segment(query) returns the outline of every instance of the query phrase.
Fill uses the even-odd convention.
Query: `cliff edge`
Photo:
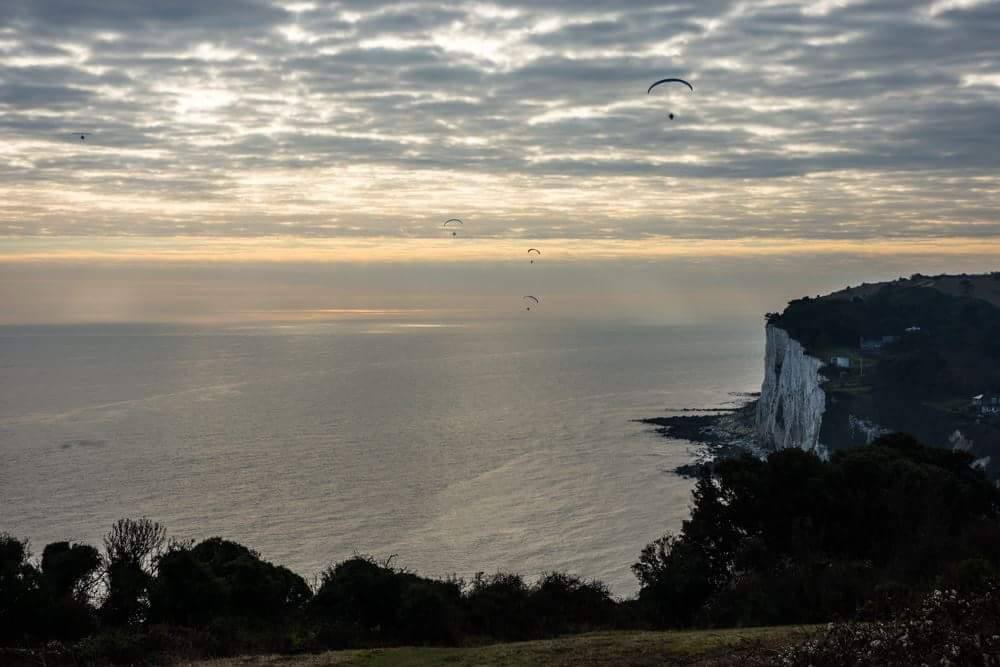
[[[888,432],[906,432],[933,446],[968,451],[991,477],[1000,477],[1000,306],[1000,273],[977,276],[921,276],[850,288],[820,297],[793,300],[783,312],[767,314],[764,378],[754,413],[753,433],[757,446],[764,451],[797,447],[825,457],[833,450],[866,444]]]
[[[825,458],[828,452],[819,440],[823,416],[826,406],[826,396],[822,386],[824,379],[820,373],[824,362],[807,354],[803,346],[784,330],[772,324],[766,326],[765,373],[760,395],[756,405],[754,434],[763,450],[795,447],[814,452]]]

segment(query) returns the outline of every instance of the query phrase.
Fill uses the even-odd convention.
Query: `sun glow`
[[[79,237],[7,237],[0,240],[0,265],[44,261],[156,262],[285,263],[382,263],[503,262],[519,260],[527,246],[545,247],[545,262],[568,262],[586,260],[752,257],[799,255],[973,255],[1000,256],[1000,242],[976,238],[839,240],[792,239],[783,241],[742,239],[726,240],[701,240],[651,236],[640,240],[600,239],[467,239],[463,238],[419,239],[391,237],[371,238],[304,239],[297,237],[273,237],[257,239],[213,238],[107,238],[99,247]]]

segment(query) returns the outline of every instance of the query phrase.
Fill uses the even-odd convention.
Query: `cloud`
[[[459,213],[474,221],[467,234],[487,238],[783,238],[990,237],[1000,232],[1000,119],[1000,1],[944,4],[877,0],[845,3],[597,2],[402,3],[241,1],[148,3],[125,1],[11,0],[0,8],[0,187],[0,234],[110,236],[436,236],[438,220]],[[644,91],[652,79],[673,74],[692,80],[696,89]],[[89,130],[95,133],[83,143],[69,133]]]

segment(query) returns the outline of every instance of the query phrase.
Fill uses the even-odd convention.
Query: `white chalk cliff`
[[[766,330],[765,375],[756,409],[755,436],[763,449],[781,449],[795,447],[814,452],[825,458],[829,452],[819,441],[820,428],[826,405],[826,396],[821,384],[823,379],[819,372],[824,362],[806,354],[802,345],[781,328],[768,323]]]

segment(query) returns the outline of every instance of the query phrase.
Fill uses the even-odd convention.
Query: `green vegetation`
[[[825,388],[828,399],[819,440],[834,449],[867,444],[874,430],[857,427],[861,422],[886,431],[905,431],[934,446],[950,447],[960,440],[994,479],[1000,477],[1000,417],[980,416],[972,406],[972,396],[1000,391],[1000,309],[996,291],[1000,282],[991,276],[916,276],[910,279],[856,288],[818,298],[792,300],[782,314],[770,313],[766,318],[804,345],[808,353],[827,362],[832,355],[851,357],[851,369],[841,370],[828,365],[822,373],[830,379]],[[861,338],[881,340],[885,335],[896,339],[862,355]]]
[[[820,626],[786,626],[778,627],[685,631],[626,631],[590,633],[553,639],[460,648],[411,647],[329,652],[290,659],[286,656],[264,656],[214,660],[199,664],[205,667],[262,667],[274,665],[294,665],[298,667],[333,665],[348,667],[432,667],[446,665],[452,667],[511,667],[543,665],[567,666],[689,664],[692,660],[731,655],[735,652],[747,652],[803,640],[813,636],[820,630]]]
[[[479,575],[471,581],[430,579],[360,555],[327,568],[313,589],[298,574],[267,562],[249,548],[215,537],[198,543],[169,541],[163,527],[147,519],[117,521],[105,539],[103,553],[87,545],[62,542],[47,545],[39,562],[32,559],[24,541],[0,535],[0,646],[13,647],[0,655],[0,662],[12,663],[19,654],[50,664],[142,663],[244,654],[315,653],[330,649],[369,649],[330,657],[365,664],[512,664],[525,663],[602,664],[626,659],[636,664],[705,654],[747,639],[788,638],[790,629],[665,633],[608,631],[706,627],[733,628],[889,618],[937,585],[960,591],[983,591],[1000,573],[1000,494],[981,472],[971,468],[969,454],[924,447],[907,435],[881,438],[870,447],[837,452],[829,463],[801,450],[782,450],[761,461],[750,457],[720,461],[695,487],[693,514],[677,536],[667,536],[647,546],[633,567],[642,587],[637,599],[613,600],[603,584],[554,571],[531,583],[514,574]],[[53,640],[64,642],[65,650],[39,649]],[[571,641],[557,637],[599,631]],[[406,644],[435,648],[388,650]],[[533,644],[488,644],[551,639]]]
[[[916,399],[962,396],[966,397],[1000,385],[1000,309],[988,302],[971,296],[954,296],[930,287],[886,283],[865,297],[833,295],[817,299],[805,298],[792,301],[781,315],[770,314],[767,320],[785,330],[812,354],[826,360],[831,350],[840,350],[841,355],[858,357],[860,339],[896,335],[899,341],[887,345],[879,355],[879,361],[866,368],[867,384],[900,392],[906,397]],[[918,331],[906,332],[910,327],[919,327]]]
[[[779,451],[762,461],[749,457],[722,461],[715,467],[716,478],[703,477],[695,488],[693,513],[677,537],[667,536],[646,547],[634,569],[642,584],[639,601],[646,617],[663,626],[729,626],[819,622],[862,615],[876,618],[941,582],[958,587],[975,587],[1000,574],[1000,494],[982,473],[971,470],[969,454],[924,447],[907,435],[881,437],[870,447],[838,451],[828,463],[798,448]]]
[[[980,591],[935,590],[922,600],[886,622],[840,623],[806,641],[789,645],[777,651],[760,648],[740,657],[738,664],[750,667],[780,664],[789,667],[838,667],[849,664],[876,667],[923,665],[996,665],[1000,660],[1000,588],[995,585]]]

